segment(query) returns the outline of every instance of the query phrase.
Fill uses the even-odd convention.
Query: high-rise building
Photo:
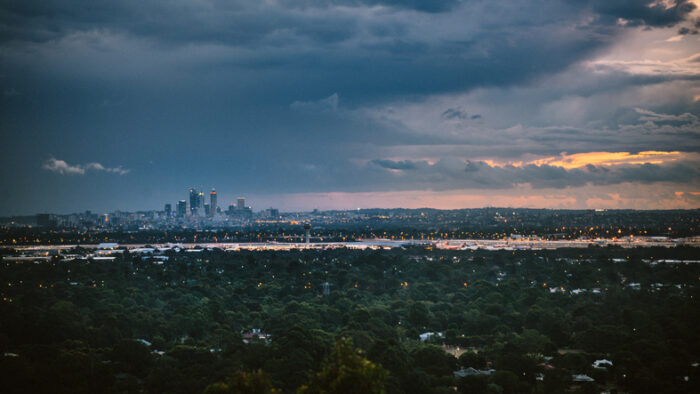
[[[279,210],[275,208],[268,208],[263,212],[263,216],[270,219],[275,219],[279,218]]]
[[[180,217],[185,217],[187,214],[187,201],[185,200],[180,200],[177,205],[177,216]]]
[[[203,192],[200,191],[198,194],[198,204],[199,204],[198,208],[201,210],[203,209],[204,205],[204,196]]]
[[[240,196],[237,200],[237,207],[235,207],[239,210],[243,210],[245,207],[245,198],[241,197]]]
[[[201,193],[198,193],[196,189],[194,188],[190,188],[189,193],[190,204],[190,208],[191,214],[195,215],[198,213],[198,209],[200,206],[199,197]]]
[[[211,214],[211,210],[210,205],[209,203],[205,203],[204,206],[204,211],[206,216],[210,216]]]
[[[210,194],[210,215],[212,216],[216,214],[217,212],[217,194],[216,192],[213,188]]]
[[[166,217],[167,217],[171,216],[172,210],[172,205],[170,204],[165,204],[164,211]]]

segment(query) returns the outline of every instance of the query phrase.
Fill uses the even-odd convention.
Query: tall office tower
[[[172,210],[172,205],[170,204],[165,204],[164,211],[166,217],[167,217],[171,216]]]
[[[187,201],[185,200],[180,200],[177,204],[177,216],[180,217],[185,217],[187,214]]]
[[[199,194],[195,188],[190,188],[189,192],[190,204],[190,208],[191,214],[195,215],[197,214],[197,210],[199,207]]]
[[[209,203],[205,203],[204,206],[204,211],[206,216],[210,216],[211,214],[210,205]]]
[[[241,197],[240,196],[237,200],[237,209],[240,210],[244,209],[245,207],[245,198]]]
[[[204,205],[204,196],[203,192],[200,191],[198,194],[198,201],[199,205],[198,207],[200,210],[203,209]]]
[[[216,192],[213,188],[210,194],[210,215],[212,216],[216,214],[217,210],[217,194]]]

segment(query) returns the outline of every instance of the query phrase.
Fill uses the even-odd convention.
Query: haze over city
[[[0,4],[0,117],[1,215],[156,209],[185,198],[188,187],[216,187],[223,207],[243,196],[256,203],[255,209],[301,210],[408,207],[461,208],[492,206],[563,208],[700,208],[700,13],[697,0],[579,1],[409,1],[369,0],[347,1],[265,1],[149,3],[72,0],[43,2],[5,1]]]

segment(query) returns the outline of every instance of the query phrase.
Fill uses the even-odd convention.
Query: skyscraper
[[[165,204],[164,211],[166,217],[167,217],[171,216],[172,210],[172,205],[170,204]]]
[[[185,217],[187,214],[187,201],[185,200],[180,200],[177,205],[177,216],[180,217]]]
[[[216,214],[217,210],[217,194],[216,192],[213,188],[210,194],[210,216],[214,216]]]
[[[245,198],[241,197],[240,196],[237,200],[237,207],[235,207],[239,210],[243,210],[245,207]]]
[[[190,204],[190,210],[192,215],[196,215],[198,213],[198,209],[200,206],[199,197],[201,193],[198,193],[196,189],[194,188],[190,188],[189,192]]]

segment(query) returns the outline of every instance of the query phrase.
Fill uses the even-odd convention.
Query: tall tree
[[[350,339],[342,339],[337,341],[330,357],[324,363],[321,371],[312,378],[308,385],[302,386],[297,393],[320,394],[337,394],[368,393],[381,394],[385,393],[384,383],[389,373],[382,367],[366,359],[359,350],[355,349]]]

